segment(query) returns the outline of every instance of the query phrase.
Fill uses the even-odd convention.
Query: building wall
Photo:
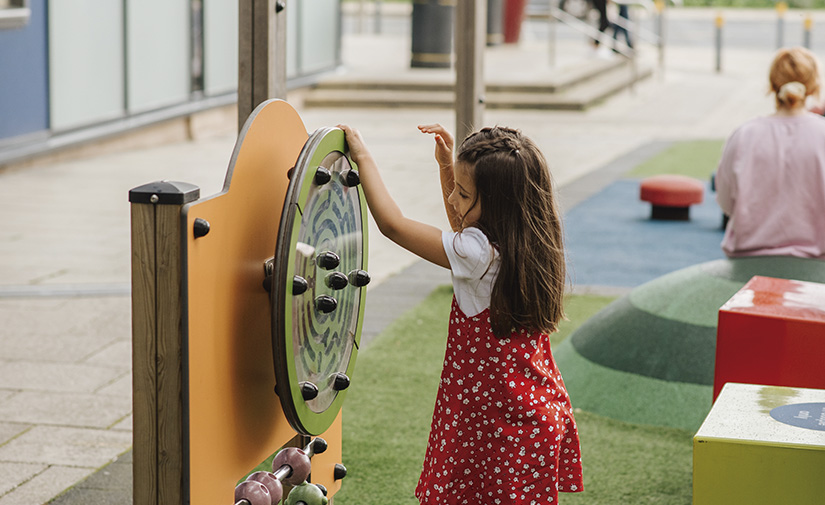
[[[46,0],[30,0],[32,16],[23,27],[8,29],[0,29],[0,146],[5,138],[16,136],[22,136],[47,130],[49,122],[48,103],[47,27]]]
[[[190,2],[186,0],[128,0],[126,4],[126,104],[129,113],[138,113],[184,102],[188,100],[191,89],[191,39]]]
[[[152,119],[184,114],[214,105],[216,96],[223,104],[232,99],[238,85],[238,0],[30,0],[32,16],[24,27],[0,30],[0,163],[10,150],[34,152],[31,143],[49,139],[75,138],[77,133],[105,134],[107,126],[121,130],[135,127],[149,113]],[[334,69],[340,62],[341,20],[340,0],[289,0],[287,10],[287,77],[290,82],[306,83],[308,76]]]
[[[49,0],[49,87],[51,128],[54,133],[121,117],[125,114],[124,87],[124,44],[123,3],[109,0]]]

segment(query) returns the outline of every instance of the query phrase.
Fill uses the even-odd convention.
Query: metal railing
[[[616,17],[609,20],[611,24],[609,28],[616,26],[627,31],[635,47],[624,45],[614,44],[612,50],[627,60],[630,64],[634,83],[638,77],[637,47],[640,42],[645,42],[654,46],[658,49],[658,63],[661,71],[664,65],[664,0],[657,0],[653,3],[649,0],[613,0],[617,3],[628,6],[628,18]],[[602,32],[585,20],[561,9],[556,4],[556,0],[550,0],[546,10],[550,31],[549,39],[550,49],[550,66],[556,66],[556,23],[560,22],[572,29],[604,44],[607,38],[606,33]],[[634,20],[633,10],[641,8],[648,11],[652,8],[656,11],[655,32],[646,29]]]

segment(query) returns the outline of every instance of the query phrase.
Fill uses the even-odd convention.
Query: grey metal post
[[[552,12],[554,0],[548,0],[548,25],[549,33],[548,37],[549,41],[549,63],[551,67],[555,67],[557,63],[557,21]]]
[[[657,14],[656,23],[657,37],[658,61],[660,72],[662,75],[665,63],[665,33],[664,18],[665,0],[655,0],[655,6]]]
[[[382,33],[382,0],[375,0],[374,5],[374,31],[377,35]]]
[[[783,1],[781,1],[776,3],[777,19],[777,49],[784,47],[784,31],[785,24],[784,15],[788,8],[788,4]]]
[[[813,18],[809,12],[805,17],[803,23],[803,29],[804,27],[803,36],[803,46],[808,49],[811,49],[812,43],[811,36],[812,32]]]
[[[715,19],[715,39],[716,61],[716,72],[721,72],[722,64],[721,60],[722,46],[722,34],[724,23],[724,19],[720,11],[717,15]]]
[[[486,0],[458,0],[455,19],[456,75],[455,91],[456,95],[456,142],[460,143],[468,135],[480,127],[483,121],[484,104],[483,53],[486,43]]]

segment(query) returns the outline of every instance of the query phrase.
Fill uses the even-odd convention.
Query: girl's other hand
[[[453,164],[453,158],[454,140],[452,135],[440,124],[433,124],[429,125],[419,125],[418,128],[422,133],[429,134],[434,134],[436,144],[435,153],[436,160],[440,168],[450,168]]]
[[[346,141],[348,145],[351,157],[356,164],[360,165],[362,160],[370,155],[365,143],[359,131],[347,125],[340,124],[336,126],[344,132]]]

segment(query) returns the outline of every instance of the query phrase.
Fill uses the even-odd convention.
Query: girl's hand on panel
[[[418,128],[422,133],[434,135],[436,145],[435,152],[435,158],[440,168],[444,169],[452,167],[454,161],[453,157],[454,143],[454,138],[441,124],[432,124],[430,125],[419,125]]]
[[[351,158],[356,164],[360,166],[363,159],[371,156],[367,147],[359,131],[347,125],[340,124],[336,126],[344,131],[347,144],[349,148]]]

